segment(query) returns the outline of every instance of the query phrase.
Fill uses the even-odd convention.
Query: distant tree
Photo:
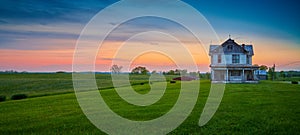
[[[190,72],[189,75],[192,76],[196,77],[200,74],[197,72]]]
[[[111,73],[115,74],[119,74],[121,71],[123,67],[122,66],[114,65],[113,65],[110,70],[111,70]]]
[[[169,70],[166,74],[171,75],[187,75],[188,73],[189,72],[185,69],[183,70],[177,69],[173,70]]]
[[[206,77],[207,79],[211,79],[211,73],[210,72],[206,72]]]
[[[175,75],[175,71],[173,70],[168,70],[170,71],[166,73],[169,75]]]
[[[275,69],[275,65],[274,63],[273,67],[269,67],[268,74],[271,80],[275,80],[276,74]]]
[[[136,68],[132,69],[131,73],[134,74],[146,74],[150,71],[145,68],[147,67],[137,66],[139,67],[134,67]]]
[[[265,65],[260,65],[259,68],[259,70],[267,70],[269,68]]]
[[[60,74],[65,73],[67,72],[63,71],[57,71],[56,73]]]
[[[284,71],[280,71],[280,76],[281,78],[285,78],[285,72]]]
[[[180,69],[175,69],[174,71],[174,75],[180,75],[181,71]]]
[[[157,74],[157,72],[158,71],[154,70],[150,73],[153,74]]]
[[[185,70],[180,70],[180,74],[183,75],[187,75],[187,71],[188,73],[187,69],[183,69]]]
[[[13,70],[6,70],[5,73],[19,73],[17,71]]]

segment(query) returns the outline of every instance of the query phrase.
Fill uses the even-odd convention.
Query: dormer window
[[[228,51],[232,51],[233,47],[232,45],[228,45],[227,47]]]

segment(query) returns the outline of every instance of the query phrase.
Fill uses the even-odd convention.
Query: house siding
[[[249,56],[248,54],[249,60],[249,64],[247,62],[247,56],[246,54],[238,53],[233,53],[231,54],[216,54],[212,55],[211,62],[212,65],[219,65],[234,64],[233,62],[232,64],[232,54],[239,54],[240,56],[240,62],[235,64],[243,64],[251,65],[252,63],[252,56]],[[221,63],[218,63],[218,55],[221,55]]]

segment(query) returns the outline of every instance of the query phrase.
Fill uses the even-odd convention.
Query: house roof
[[[251,45],[246,45],[244,44],[240,45],[236,43],[233,39],[229,38],[229,39],[225,41],[225,42],[220,45],[210,45],[209,54],[210,55],[214,53],[226,53],[224,54],[229,53],[245,53],[249,55],[254,55],[253,48],[253,46]]]

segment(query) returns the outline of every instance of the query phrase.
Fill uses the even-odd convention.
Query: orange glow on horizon
[[[253,44],[254,49],[253,64],[264,65],[271,66],[274,64],[278,65],[278,66],[293,62],[298,61],[300,60],[300,49],[298,46],[294,45],[287,44],[286,42],[282,42],[266,41],[261,41]]]
[[[173,60],[166,56],[162,54],[153,52],[149,52],[141,55],[135,58],[132,62],[130,66],[130,69],[132,69],[137,66],[144,66],[149,67],[150,65],[151,70],[160,70],[165,66],[169,67],[173,67],[175,68],[177,67]],[[156,69],[159,68],[161,69]]]
[[[16,69],[36,69],[40,67],[52,65],[68,65],[72,64],[73,50],[22,50],[13,50],[7,49],[3,50],[4,49],[0,50],[0,60],[2,64],[5,63],[5,65],[1,65],[1,68],[8,68],[5,70]]]
[[[24,50],[2,49],[0,51],[0,70],[20,70],[39,71],[41,67],[47,67],[48,65],[47,71],[62,69],[63,70],[72,70],[72,64],[74,48],[61,48],[38,50]],[[284,68],[279,66],[300,60],[300,50],[298,45],[284,41],[275,41],[264,39],[258,39],[253,45],[254,49],[253,64],[272,66],[274,64],[278,65],[280,70]],[[138,56],[133,60],[128,60],[127,58],[121,59],[117,59],[117,61],[132,61],[131,66],[138,65],[142,65],[149,66],[149,70],[172,69],[176,68],[176,64],[171,60],[167,57],[162,54],[156,53],[145,53]],[[101,47],[98,55],[96,61],[96,71],[109,71],[109,67],[111,66],[113,58],[117,50],[121,47],[122,43],[115,41],[106,41]],[[204,48],[200,45],[194,44],[190,43],[192,44],[185,45],[190,52],[195,62],[198,66],[201,72],[205,72],[209,71],[209,66],[210,62],[207,50],[209,48]],[[165,45],[161,43],[161,46],[157,47],[164,47],[172,49],[176,52],[176,47],[173,47],[168,44]],[[59,44],[67,43],[71,43],[71,41],[61,40],[56,41],[61,43]],[[136,46],[140,45],[140,43],[132,43],[131,46]],[[190,64],[183,61],[179,64]],[[61,68],[64,64],[68,68]],[[55,42],[52,39],[51,44]],[[148,45],[151,47],[156,47],[154,46]],[[180,53],[177,55],[181,55]],[[126,56],[126,50],[125,53]]]

